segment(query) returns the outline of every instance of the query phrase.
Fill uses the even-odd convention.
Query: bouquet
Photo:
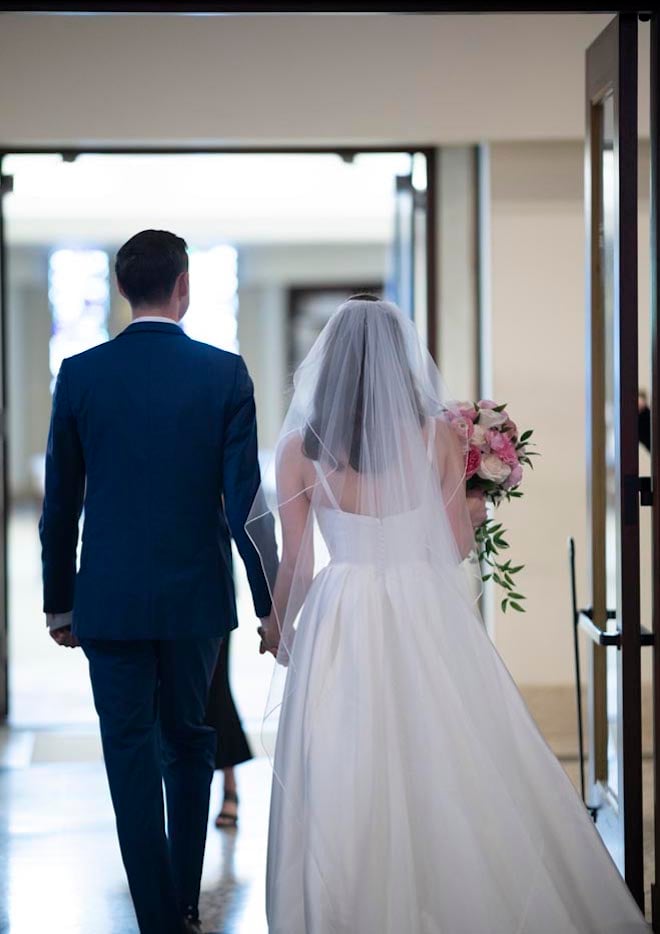
[[[519,488],[523,478],[523,470],[526,465],[533,469],[532,457],[539,456],[530,450],[533,430],[526,430],[520,434],[516,424],[507,413],[505,404],[500,405],[490,400],[482,400],[478,403],[460,402],[448,412],[450,425],[461,440],[466,456],[466,476],[468,496],[478,496],[496,507],[501,503],[523,495]],[[519,592],[514,577],[523,570],[524,565],[514,566],[511,559],[504,561],[500,553],[509,547],[502,524],[489,517],[475,532],[478,549],[478,557],[484,570],[481,577],[485,581],[492,579],[505,593],[500,605],[505,613],[508,607],[523,613],[525,596]]]

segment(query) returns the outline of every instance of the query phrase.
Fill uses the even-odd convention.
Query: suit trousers
[[[222,640],[218,638],[182,638],[166,640],[80,640],[88,661],[95,705],[98,714],[107,776],[116,819],[120,848],[141,934],[180,934],[184,910],[197,909],[207,829],[210,788],[215,762],[216,732],[204,723],[209,688]],[[167,800],[167,833],[165,825],[163,781]]]

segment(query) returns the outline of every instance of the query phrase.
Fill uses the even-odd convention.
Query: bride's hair
[[[383,413],[369,412],[369,402],[373,402],[373,384],[367,387],[368,402],[365,407],[365,363],[369,352],[369,363],[374,364],[374,344],[378,339],[375,334],[370,337],[370,327],[383,330],[381,337],[388,350],[377,365],[389,371],[370,374],[372,381],[380,376],[385,380],[389,377],[403,381],[411,408],[421,427],[425,422],[425,415],[409,359],[404,335],[399,318],[401,313],[393,304],[384,301],[371,293],[357,293],[342,304],[329,324],[313,400],[312,415],[305,427],[303,442],[303,454],[316,462],[323,450],[337,460],[341,469],[348,464],[356,472],[363,471],[367,465],[363,464],[363,446],[371,434],[370,427],[376,417],[384,418]],[[383,441],[396,447],[397,441],[393,431],[388,439],[379,438],[382,452]],[[380,472],[386,464],[368,464],[368,469]]]

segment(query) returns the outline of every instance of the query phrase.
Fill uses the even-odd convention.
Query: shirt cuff
[[[50,614],[46,614],[47,626],[51,632],[58,629],[72,625],[73,613],[70,611],[66,613]]]

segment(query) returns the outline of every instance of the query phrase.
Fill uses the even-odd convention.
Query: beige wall
[[[437,199],[436,205],[438,229],[437,244],[437,265],[438,287],[437,291],[438,323],[436,358],[449,391],[455,398],[472,399],[477,397],[479,382],[477,345],[479,336],[478,317],[477,270],[479,261],[477,239],[478,235],[477,214],[478,195],[476,182],[477,158],[476,147],[450,146],[439,150],[437,161],[436,191]]]
[[[584,50],[612,17],[608,15],[277,16],[195,17],[122,16],[96,17],[5,14],[0,17],[0,144],[73,142],[254,143],[416,142],[441,143],[507,140],[579,138],[584,128]],[[648,87],[642,82],[641,120],[646,120]]]
[[[534,427],[541,455],[525,483],[526,498],[500,508],[500,516],[510,531],[509,539],[516,558],[527,563],[520,583],[529,600],[527,615],[496,613],[495,641],[515,679],[524,684],[554,684],[571,682],[573,671],[567,552],[568,535],[576,537],[580,599],[588,603],[586,568],[586,489],[584,279],[583,149],[579,142],[533,144],[498,144],[491,147],[491,236],[493,392],[498,400],[506,401],[520,426]],[[641,336],[640,383],[648,386],[648,190],[643,173],[640,186],[640,308]],[[644,574],[648,584],[648,538],[644,538]],[[648,457],[641,453],[642,470],[648,470]],[[647,148],[642,149],[642,166],[648,157]]]
[[[585,596],[584,248],[582,182],[584,50],[611,17],[600,15],[524,16],[318,16],[197,18],[165,17],[46,17],[0,15],[0,145],[207,143],[217,144],[334,143],[491,143],[492,382],[495,395],[508,403],[521,424],[534,426],[544,455],[526,484],[527,499],[502,511],[515,555],[527,563],[522,585],[529,598],[529,615],[496,618],[496,642],[519,684],[560,684],[572,681],[566,542],[569,533],[577,538],[580,593]],[[248,308],[258,331],[257,307],[277,309],[270,320],[269,340],[278,340],[282,293],[255,280],[245,285],[243,326],[249,331]],[[648,108],[646,28],[642,27],[640,121],[645,133]],[[648,293],[648,259],[642,257],[642,296]]]

